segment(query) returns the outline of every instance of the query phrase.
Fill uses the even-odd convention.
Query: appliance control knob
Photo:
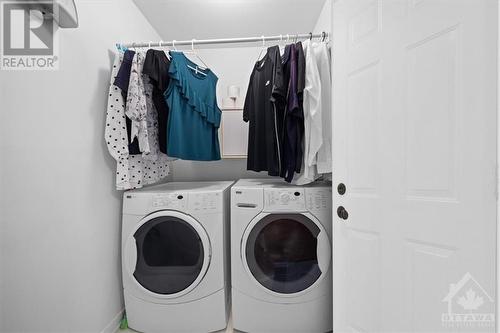
[[[281,195],[281,202],[285,204],[289,202],[290,200],[290,196],[288,194],[284,193],[282,194]]]

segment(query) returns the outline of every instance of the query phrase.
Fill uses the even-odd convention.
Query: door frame
[[[500,249],[499,245],[500,235],[500,214],[499,216],[500,206],[499,192],[500,186],[500,135],[499,131],[500,127],[500,105],[499,101],[500,95],[500,0],[497,0],[497,132],[497,150],[496,167],[497,183],[496,190],[497,212],[496,237],[496,282],[495,305],[495,332],[500,332],[500,327],[497,320],[500,318],[500,309],[498,305],[498,298],[500,290],[500,282],[499,278],[500,274]]]

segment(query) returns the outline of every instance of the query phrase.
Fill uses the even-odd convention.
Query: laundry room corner
[[[332,26],[332,16],[333,4],[333,0],[326,0],[316,22],[314,29],[314,31],[323,31],[330,32],[331,34]]]

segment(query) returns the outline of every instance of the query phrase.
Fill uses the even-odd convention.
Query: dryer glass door
[[[326,272],[322,272],[321,253],[317,251],[323,241],[319,239],[324,236],[324,231],[312,220],[301,214],[269,214],[256,223],[248,235],[245,248],[246,262],[251,273],[258,282],[271,291],[284,294],[291,294],[303,291],[310,287]]]
[[[161,216],[153,218],[142,225],[134,234],[137,250],[137,261],[134,274],[135,279],[145,288],[154,293],[167,295],[179,293],[192,285],[200,274],[204,266],[204,247],[199,234],[191,224],[180,218],[171,216]]]

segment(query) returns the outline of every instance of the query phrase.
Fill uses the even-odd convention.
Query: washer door
[[[137,227],[129,237],[127,245],[127,260],[129,273],[133,275],[133,280],[148,293],[164,298],[172,298],[186,294],[198,285],[208,269],[211,250],[207,233],[201,225],[192,217],[175,211],[161,211],[149,215],[140,221]]]
[[[245,232],[242,243],[242,255],[244,264],[255,280],[269,292],[292,296],[307,291],[320,281],[327,272],[329,268],[331,256],[331,248],[329,238],[321,223],[310,214],[261,214],[252,221]]]

